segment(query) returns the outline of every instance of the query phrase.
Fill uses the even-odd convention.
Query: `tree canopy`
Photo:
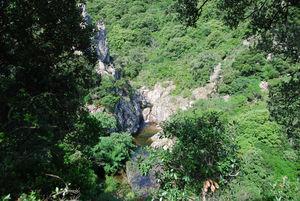
[[[300,37],[300,2],[296,0],[254,0],[256,1],[248,0],[235,1],[233,0],[220,0],[215,2],[217,8],[222,12],[222,16],[225,22],[232,27],[237,27],[242,22],[247,22],[249,27],[252,31],[251,35],[260,34],[260,46],[264,49],[274,53],[282,53],[289,57],[290,57],[297,61],[300,59],[298,52],[300,51],[300,46],[298,38]],[[207,4],[212,3],[210,0],[178,0],[174,6],[180,16],[180,20],[184,22],[189,26],[194,26],[201,15]]]
[[[78,6],[78,1],[62,0],[41,1],[21,0],[14,1],[0,1],[0,8],[0,94],[1,98],[0,103],[0,145],[1,151],[0,156],[1,162],[0,167],[1,171],[0,190],[1,194],[9,191],[13,193],[23,192],[43,186],[43,189],[49,189],[51,185],[43,185],[47,179],[44,173],[59,173],[63,166],[63,152],[59,145],[68,133],[74,132],[77,128],[76,124],[80,112],[81,98],[85,91],[93,82],[92,71],[94,63],[93,55],[90,49],[91,26],[81,26],[84,22],[81,15],[81,10]],[[84,55],[77,55],[74,51],[81,51]],[[86,133],[86,135],[93,135],[93,133]]]

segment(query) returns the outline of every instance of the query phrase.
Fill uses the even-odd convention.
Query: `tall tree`
[[[85,26],[77,0],[52,0],[46,1],[16,0],[4,1],[0,0],[0,98],[0,169],[1,173],[0,184],[0,194],[11,192],[15,193],[41,187],[46,188],[44,174],[48,171],[59,172],[59,164],[62,160],[61,150],[58,145],[66,135],[74,130],[74,122],[76,121],[81,104],[80,99],[82,93],[91,83],[91,70],[95,60],[90,50],[91,26]],[[78,55],[75,51],[81,51],[83,55]]]

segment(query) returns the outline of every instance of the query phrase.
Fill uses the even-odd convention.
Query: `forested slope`
[[[299,45],[294,37],[299,33],[299,16],[296,2],[290,10],[289,23],[297,31],[291,32],[283,26],[281,36],[285,35],[290,44],[291,51],[276,51],[276,47],[268,49],[266,39],[273,40],[274,35],[262,31],[264,26],[250,20],[268,19],[268,15],[264,16],[254,15],[239,23],[236,8],[233,2],[231,12],[229,7],[220,10],[220,2],[209,1],[202,9],[200,17],[194,21],[194,26],[186,26],[186,17],[193,14],[178,9],[178,2],[184,4],[183,1],[94,1],[87,3],[88,10],[93,18],[103,20],[107,26],[112,58],[133,86],[139,87],[144,86],[152,87],[158,82],[165,83],[167,87],[170,80],[177,86],[172,95],[181,95],[193,100],[192,90],[198,87],[205,86],[215,66],[221,62],[221,75],[217,85],[217,93],[207,100],[198,100],[190,110],[180,112],[172,118],[170,123],[165,124],[164,131],[167,136],[179,139],[173,151],[154,152],[153,160],[161,159],[165,173],[160,176],[160,191],[156,193],[157,199],[162,196],[166,199],[195,199],[203,191],[203,182],[211,180],[218,182],[222,186],[213,193],[205,192],[207,198],[220,200],[264,200],[285,199],[297,200],[299,185],[297,180],[299,168],[298,150],[299,136],[299,56],[296,52]],[[242,8],[245,15],[256,9],[246,3]],[[273,13],[270,0],[261,10]],[[223,146],[219,147],[214,142],[223,141]],[[227,18],[230,12],[237,20]],[[277,20],[274,26],[279,26],[282,21]],[[236,26],[229,26],[227,22],[231,22]],[[154,162],[144,166],[148,168]],[[229,100],[222,98],[229,95]],[[204,121],[202,128],[199,124]],[[211,139],[208,135],[215,135]],[[221,128],[221,133],[216,131]],[[224,1],[224,5],[230,1]]]

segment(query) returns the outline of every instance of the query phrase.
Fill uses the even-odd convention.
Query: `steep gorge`
[[[214,71],[211,75],[208,83],[203,87],[196,88],[192,92],[194,98],[191,100],[178,95],[175,96],[170,94],[176,87],[171,81],[166,83],[157,82],[152,91],[144,86],[138,89],[128,86],[133,93],[128,93],[127,90],[116,87],[116,91],[122,98],[116,103],[113,114],[117,120],[122,130],[133,134],[138,132],[142,122],[147,121],[160,124],[164,121],[169,120],[170,116],[180,109],[185,110],[192,106],[193,103],[200,99],[205,99],[213,95],[216,91],[218,79],[220,79],[221,63],[214,67]],[[115,82],[118,80],[122,79],[122,71],[116,67],[110,57],[109,44],[104,23],[102,21],[98,21],[96,34],[92,40],[92,46],[96,48],[98,61],[96,67],[97,73],[102,76],[107,75],[112,76]],[[87,106],[92,113],[105,111],[105,108],[98,108],[94,105]],[[85,6],[83,6],[83,12],[82,14],[89,25],[93,22],[86,11]]]

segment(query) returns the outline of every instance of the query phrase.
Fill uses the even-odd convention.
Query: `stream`
[[[162,130],[159,128],[158,128],[157,124],[149,122],[143,122],[139,131],[137,134],[132,137],[134,137],[133,142],[139,147],[150,146],[152,142],[151,137],[160,131]]]
[[[137,157],[140,157],[147,158],[148,154],[149,153],[141,153],[142,148],[148,146],[150,146],[152,142],[151,137],[160,131],[162,130],[156,125],[158,124],[148,122],[144,122],[141,126],[140,130],[137,134],[132,137],[134,137],[133,141],[137,146],[132,156],[131,161],[126,162],[126,171],[127,179],[132,189],[136,194],[137,195],[144,198],[150,195],[150,191],[153,189],[157,189],[158,187],[155,177],[155,171],[151,171],[149,175],[150,176],[144,176],[140,174],[137,161]]]

